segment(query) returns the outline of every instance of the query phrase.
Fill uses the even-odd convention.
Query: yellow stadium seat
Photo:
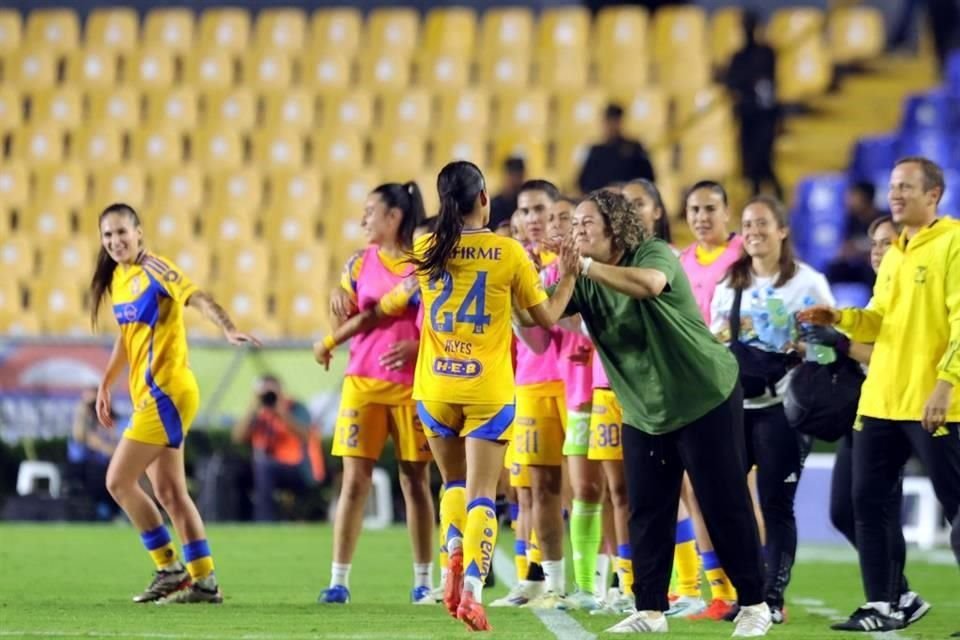
[[[540,136],[546,132],[549,111],[547,95],[543,90],[531,90],[523,92],[503,92],[495,96],[495,118],[493,124],[493,130],[498,133],[519,131]]]
[[[264,244],[257,242],[249,245],[219,248],[214,253],[218,286],[224,283],[230,286],[246,284],[261,289],[266,289],[269,273],[269,253],[267,248]]]
[[[232,211],[241,213],[248,217],[252,217],[260,205],[263,197],[263,177],[259,170],[251,167],[246,167],[229,171],[221,171],[212,173],[208,176],[210,199],[209,206],[215,210],[228,212]]]
[[[296,245],[292,245],[283,251],[276,252],[276,277],[275,281],[281,289],[286,288],[290,290],[326,290],[331,274],[331,256],[329,250],[321,244],[314,241],[306,241]],[[321,315],[328,313],[325,308]],[[283,283],[294,286],[285,287]]]
[[[470,82],[470,59],[463,55],[440,52],[436,54],[424,54],[417,64],[417,84],[424,87],[439,89],[445,89],[466,88]]]
[[[118,75],[118,60],[115,53],[105,48],[95,48],[87,46],[70,53],[67,57],[65,71],[65,84],[86,89],[110,89],[117,83]]]
[[[101,209],[111,203],[118,202],[126,203],[135,208],[139,208],[143,205],[145,198],[145,176],[142,167],[127,163],[123,165],[98,169],[92,173],[93,200]]]
[[[410,57],[401,52],[386,49],[381,51],[372,51],[361,55],[360,64],[360,85],[369,89],[401,89],[406,87],[410,84],[411,66]]]
[[[729,6],[716,9],[711,16],[709,28],[710,52],[710,60],[715,69],[725,69],[733,55],[742,48],[744,41],[744,36],[742,23],[743,13],[741,8],[734,6]]]
[[[88,199],[87,204],[76,211],[77,217],[77,231],[82,238],[100,238],[100,232],[98,225],[100,216],[105,207],[114,202],[112,201],[105,204],[95,201],[92,197]]]
[[[312,164],[326,172],[330,171],[343,172],[362,169],[365,165],[365,153],[363,141],[355,131],[340,127],[333,129],[320,129],[311,136],[311,154]]]
[[[395,8],[387,7],[374,9],[369,14],[364,42],[374,44],[380,51],[405,52],[411,52],[418,43],[419,27],[419,17],[415,9],[407,8]]]
[[[707,179],[722,181],[730,177],[736,173],[736,164],[732,136],[730,132],[725,135],[716,135],[706,139],[695,131],[684,136],[681,141],[681,173],[686,183]]]
[[[176,247],[178,242],[191,240],[195,234],[195,209],[174,201],[169,201],[161,204],[152,205],[141,215],[141,221],[144,227],[145,240],[148,246],[162,254],[166,253]]]
[[[307,338],[319,338],[327,332],[329,321],[329,293],[325,291],[289,291],[279,298],[277,315],[282,321],[286,334],[292,337]]]
[[[392,135],[374,135],[372,141],[372,159],[373,165],[386,182],[406,182],[423,170],[426,156],[425,141],[422,135],[411,133],[396,133]]]
[[[64,285],[54,281],[33,285],[30,289],[30,309],[39,319],[42,332],[49,334],[87,335],[89,331],[89,322],[83,309],[82,300],[79,288],[70,284]]]
[[[25,91],[55,87],[57,80],[56,59],[50,51],[43,49],[21,49],[11,54],[4,63],[4,83]]]
[[[832,80],[832,66],[826,46],[819,37],[804,40],[799,46],[780,52],[777,58],[777,96],[780,101],[790,103],[821,95],[827,91]]]
[[[203,95],[201,102],[202,106],[202,122],[204,127],[212,127],[223,126],[245,131],[252,129],[256,123],[257,113],[256,99],[252,90],[246,87],[238,87],[230,89],[217,89]]]
[[[264,95],[263,100],[264,126],[269,127],[278,127],[301,132],[305,132],[313,127],[316,113],[315,94],[304,89],[292,88],[281,92],[271,92]]]
[[[615,96],[614,99],[624,107],[624,130],[627,135],[641,139],[646,145],[652,145],[663,139],[668,130],[669,101],[667,95],[660,89],[649,88],[634,92]]]
[[[123,149],[123,137],[120,129],[109,121],[104,121],[98,124],[81,128],[71,136],[70,155],[72,160],[93,166],[100,166],[116,164],[122,161]]]
[[[203,202],[204,194],[203,176],[199,168],[191,165],[166,169],[160,169],[151,171],[148,177],[149,191],[149,198],[152,205],[178,207],[191,210],[198,209]]]
[[[12,52],[20,48],[22,40],[21,34],[22,28],[22,21],[20,12],[16,10],[0,10],[0,54]]]
[[[83,166],[75,163],[40,169],[34,172],[34,192],[46,199],[49,203],[71,208],[81,207],[86,202],[87,192],[87,175]]]
[[[246,50],[250,42],[251,20],[249,11],[243,8],[227,7],[206,9],[201,15],[199,22],[199,43],[201,47],[237,54]]]
[[[5,278],[0,281],[0,332],[7,334],[18,335],[14,331],[10,331],[10,326],[24,316],[22,297],[20,286],[13,278]]]
[[[528,175],[542,175],[547,167],[547,149],[543,137],[531,131],[517,131],[513,133],[501,133],[499,128],[493,139],[491,166],[501,167],[508,157],[520,157],[524,159]]]
[[[553,173],[560,177],[560,188],[575,187],[582,166],[586,158],[593,140],[586,139],[580,136],[561,136],[554,141],[554,162],[551,168]]]
[[[327,91],[345,90],[351,86],[351,61],[348,54],[342,51],[330,49],[309,49],[300,61],[301,80],[304,86],[313,89]]]
[[[236,76],[234,54],[226,50],[206,48],[192,54],[185,62],[185,82],[194,87],[207,91],[218,89],[228,89],[232,87]]]
[[[425,211],[428,217],[436,216],[439,212],[439,195],[436,188],[437,177],[437,173],[431,170],[420,174],[415,180],[421,192]]]
[[[785,8],[774,11],[769,21],[766,33],[770,45],[777,49],[790,49],[810,39],[820,39],[823,33],[825,18],[824,13],[819,9],[811,7],[797,7],[795,8]]]
[[[145,48],[123,57],[124,80],[125,84],[142,89],[166,88],[172,86],[175,80],[175,62],[173,52],[159,48]]]
[[[635,53],[645,51],[647,47],[647,33],[649,26],[649,14],[645,8],[638,6],[607,6],[600,10],[593,25],[592,36],[592,48],[595,54],[607,51],[631,52]]]
[[[236,323],[261,339],[268,339],[277,337],[280,333],[278,325],[268,316],[267,297],[265,290],[241,283],[233,287],[224,288],[216,284],[218,299]]]
[[[239,209],[224,210],[213,208],[204,209],[200,219],[201,225],[201,238],[212,245],[215,244],[220,247],[250,244],[254,240],[255,219],[252,214],[244,212]]]
[[[19,92],[11,86],[4,86],[0,88],[0,132],[18,128],[23,123],[24,113],[24,106],[22,97]]]
[[[97,8],[91,11],[87,18],[85,26],[84,41],[87,46],[93,46],[114,52],[124,52],[132,50],[138,46],[139,36],[139,22],[136,10],[131,8],[115,8]]]
[[[479,130],[484,130],[489,124],[490,100],[489,96],[484,90],[475,88],[468,88],[461,91],[444,92],[439,95],[438,106],[438,119],[437,126],[441,129],[459,129],[463,127]]]
[[[583,89],[587,84],[589,76],[589,62],[587,50],[570,49],[558,52],[552,55],[540,57],[537,66],[537,87],[547,88],[559,91]]]
[[[553,129],[559,137],[566,137],[570,135],[595,140],[600,136],[604,110],[607,105],[607,97],[604,91],[597,89],[592,89],[579,92],[568,92],[556,94],[554,108]]]
[[[660,9],[653,15],[653,43],[655,60],[661,65],[675,58],[703,57],[706,49],[706,14],[702,8],[694,6],[668,6]]]
[[[34,9],[28,15],[25,27],[25,39],[33,46],[38,46],[55,54],[62,54],[78,47],[80,27],[79,20],[75,12],[71,9]]]
[[[511,51],[529,53],[532,47],[532,43],[534,23],[533,15],[530,9],[523,7],[510,7],[508,8],[492,8],[484,12],[481,27],[478,56],[498,54],[502,52]]]
[[[269,196],[270,207],[275,210],[292,209],[314,210],[320,205],[321,201],[322,186],[319,174],[312,169],[275,169],[269,172],[266,179]]]
[[[38,244],[71,238],[73,231],[69,206],[54,202],[47,198],[43,198],[40,202],[31,202],[23,211],[19,221],[19,231],[26,234]]]
[[[625,55],[618,54],[597,61],[596,66],[598,84],[603,88],[612,92],[634,91],[650,84],[650,69],[651,65],[644,50],[635,54]]]
[[[322,8],[313,13],[310,24],[311,46],[326,51],[337,51],[347,56],[351,56],[356,50],[359,43],[363,20],[360,11],[354,8],[342,7],[338,8]]]
[[[73,239],[44,243],[40,251],[39,272],[39,279],[49,281],[57,280],[67,282],[72,282],[82,287],[89,282],[90,273],[95,262],[94,246],[86,239]]]
[[[723,87],[719,85],[712,85],[692,93],[677,95],[674,102],[674,120],[677,127],[682,130],[696,128],[700,131],[708,130],[712,131],[729,129],[733,126],[732,117],[732,106],[729,96]]]
[[[0,332],[9,336],[26,337],[28,336],[33,337],[42,335],[39,317],[29,312],[21,312],[16,317],[5,318],[0,314]]]
[[[207,245],[197,240],[186,240],[162,254],[168,258],[185,274],[202,289],[206,288],[211,281],[212,263],[209,249]]]
[[[490,90],[524,89],[529,85],[531,61],[528,52],[505,50],[500,52],[493,53],[480,59],[479,64],[480,85]]]
[[[29,200],[30,194],[30,178],[28,170],[23,163],[16,161],[5,161],[0,166],[0,203],[3,208],[15,208],[24,206]]]
[[[356,170],[344,173],[331,173],[327,175],[325,204],[321,213],[321,224],[323,225],[324,237],[328,242],[338,245],[342,243],[354,247],[363,240],[360,226],[364,204],[369,193],[383,182],[375,172],[368,170]]]
[[[36,124],[13,131],[11,138],[12,142],[13,158],[21,160],[32,166],[49,166],[61,163],[64,155],[64,137],[59,126],[49,123]]]
[[[430,128],[432,121],[432,96],[427,92],[421,89],[408,89],[403,91],[388,92],[381,95],[379,101],[379,123],[382,130],[412,133],[423,132]]]
[[[586,53],[589,44],[590,22],[590,14],[586,8],[578,6],[566,6],[545,9],[540,16],[537,27],[537,51],[538,57],[547,56],[556,51],[569,51],[574,50]]]
[[[0,241],[0,267],[4,274],[3,282],[12,284],[30,279],[33,275],[35,258],[34,251],[35,243],[29,238],[20,235],[16,237],[6,237]],[[0,299],[0,308],[3,308],[4,301]],[[9,299],[4,302],[9,304]],[[0,311],[0,316],[4,312]]]
[[[292,62],[288,53],[279,51],[252,51],[241,59],[241,76],[243,85],[260,91],[285,89],[290,86],[292,78]]]
[[[317,209],[298,205],[274,205],[265,210],[261,222],[263,233],[268,243],[280,254],[295,246],[308,242],[315,242],[317,234]]]
[[[244,150],[243,143],[239,134],[235,128],[225,125],[218,127],[212,127],[195,131],[191,138],[191,152],[193,161],[203,167],[208,167],[212,169],[229,169],[236,168],[242,165],[244,161]]]
[[[107,123],[115,127],[126,129],[132,129],[140,124],[140,95],[138,91],[130,87],[120,87],[108,90],[91,90],[87,95],[87,108],[91,124],[102,124]]]
[[[428,12],[425,20],[423,37],[417,47],[426,53],[436,53],[440,52],[459,53],[466,57],[470,55],[475,47],[477,26],[476,14],[471,8],[453,6],[451,7],[437,7]]]
[[[831,14],[828,23],[830,52],[834,63],[845,64],[865,61],[880,56],[883,52],[886,39],[882,12],[874,7],[861,6],[839,8]]]
[[[148,170],[161,169],[172,169],[183,165],[184,159],[184,142],[183,133],[172,125],[166,124],[160,124],[138,129],[131,134],[132,158]]]
[[[254,29],[254,46],[261,49],[292,52],[302,49],[305,41],[306,27],[306,15],[301,9],[289,8],[278,8],[276,9],[265,9],[259,12]]]
[[[295,169],[300,167],[304,164],[305,150],[304,140],[300,131],[284,128],[268,128],[254,132],[252,139],[252,145],[253,161],[259,166],[265,168],[282,168]]]
[[[170,89],[157,89],[145,92],[145,125],[150,126],[164,126],[173,128],[179,131],[185,131],[193,128],[197,125],[198,97],[194,88],[182,86]]]
[[[321,95],[320,99],[322,117],[320,123],[322,128],[332,128],[343,127],[359,131],[371,129],[373,122],[373,99],[371,94],[361,89],[340,93]]]
[[[434,134],[431,141],[432,145],[432,165],[437,168],[444,166],[446,163],[457,160],[468,160],[482,167],[487,165],[487,143],[482,129],[472,129],[452,129],[443,130]],[[435,176],[430,185],[431,190],[435,182]]]
[[[193,13],[190,9],[180,8],[155,8],[148,11],[144,24],[144,44],[150,47],[156,47],[179,53],[187,53],[194,44],[194,24]]]
[[[33,93],[30,98],[30,120],[34,123],[51,123],[66,129],[77,126],[82,118],[82,102],[79,90],[75,88],[61,87],[56,89],[39,90]]]

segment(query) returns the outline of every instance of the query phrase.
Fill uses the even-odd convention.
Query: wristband
[[[333,335],[331,334],[324,337],[322,341],[323,345],[328,351],[332,351],[337,345],[337,343]]]
[[[590,268],[594,261],[592,257],[580,257],[580,274],[583,276],[587,276]]]

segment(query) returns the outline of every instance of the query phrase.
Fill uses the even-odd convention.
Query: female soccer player
[[[333,554],[330,585],[322,591],[317,601],[324,604],[344,604],[350,600],[349,577],[352,560],[362,528],[363,512],[371,485],[373,469],[388,437],[393,437],[399,462],[400,484],[407,510],[407,522],[414,554],[414,585],[410,597],[413,603],[432,603],[432,533],[435,511],[429,484],[429,452],[412,398],[414,361],[420,333],[417,320],[419,305],[416,299],[399,316],[352,339],[332,453],[343,458],[343,479],[334,522]],[[344,269],[339,289],[347,294],[349,305],[364,310],[375,307],[381,298],[413,272],[407,260],[416,226],[425,216],[421,193],[415,182],[382,184],[372,191],[366,200],[363,224],[369,247],[353,256]]]
[[[727,278],[717,287],[711,306],[711,331],[725,341],[730,341],[730,318],[737,290],[742,291],[740,303],[740,341],[765,351],[782,352],[792,350],[791,321],[793,314],[809,306],[810,301],[832,305],[834,300],[826,279],[823,275],[795,259],[783,204],[773,198],[762,196],[751,200],[742,213],[742,232],[744,239],[744,255],[730,267]],[[785,375],[777,384],[777,389],[744,400],[745,434],[748,468],[756,464],[760,506],[766,528],[766,554],[765,601],[770,606],[773,623],[784,622],[784,596],[796,554],[797,538],[794,501],[809,443],[788,424],[782,403],[790,377]]]
[[[232,345],[260,344],[255,337],[238,331],[227,314],[208,293],[201,290],[169,260],[145,251],[140,220],[134,209],[126,204],[112,204],[99,215],[101,246],[91,284],[91,321],[95,328],[101,300],[109,293],[120,330],[97,393],[96,408],[99,420],[107,428],[115,426],[111,413],[111,389],[122,369],[129,367],[129,390],[134,409],[130,423],[111,460],[107,473],[107,489],[136,527],[157,568],[154,579],[144,592],[133,598],[135,602],[190,603],[220,603],[223,599],[214,574],[214,564],[200,515],[187,490],[182,446],[199,406],[199,390],[187,358],[187,345],[182,306],[195,307],[219,327]],[[183,545],[183,562],[179,559],[159,510],[138,483],[146,472],[158,500],[170,518]]]

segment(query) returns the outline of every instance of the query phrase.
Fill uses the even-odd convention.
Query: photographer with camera
[[[303,497],[315,482],[308,453],[308,445],[313,426],[307,408],[301,403],[284,395],[280,381],[276,376],[268,374],[263,376],[257,383],[252,407],[233,427],[233,440],[237,443],[250,443],[253,449],[254,519],[259,522],[276,520],[273,493],[275,489],[284,489],[292,491],[299,497]]]

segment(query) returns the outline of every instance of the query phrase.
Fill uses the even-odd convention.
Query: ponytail
[[[95,270],[90,282],[91,306],[90,319],[92,328],[96,329],[99,310],[104,295],[111,292],[112,279],[118,263],[111,257],[101,242],[96,262]],[[98,219],[98,230],[100,224],[107,215],[115,213],[130,217],[135,228],[141,227],[137,213],[131,206],[121,203],[117,203],[109,206],[101,213]]]
[[[427,218],[421,192],[416,182],[410,181],[403,184],[395,183],[387,183],[379,186],[371,192],[379,195],[388,209],[393,208],[400,209],[402,216],[398,231],[398,237],[400,245],[407,249],[412,247],[415,229]]]

